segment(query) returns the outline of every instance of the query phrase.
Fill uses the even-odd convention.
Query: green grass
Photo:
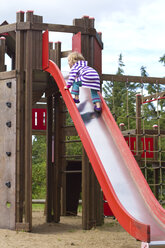
[[[82,204],[79,204],[78,207],[78,212],[81,213],[82,213]]]
[[[45,205],[46,204],[34,204],[33,202],[32,207],[32,211],[44,211]]]
[[[32,211],[44,211],[45,207],[45,204],[39,204],[33,203],[32,206]],[[78,208],[78,212],[81,213],[82,211],[82,204],[79,204]]]

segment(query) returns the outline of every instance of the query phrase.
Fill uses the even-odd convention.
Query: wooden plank
[[[38,103],[36,104],[35,105],[34,103],[33,108],[43,109],[47,109],[47,104],[43,104]]]
[[[7,33],[13,31],[17,30],[16,29],[16,23],[12,23],[14,24],[9,24],[0,26],[0,34]]]
[[[133,130],[128,130],[122,131],[123,136],[136,135],[136,129],[131,129]]]
[[[156,84],[157,83],[161,84],[165,84],[165,78],[150,77],[146,77],[134,76],[124,75],[120,76],[115,74],[102,74],[101,79],[101,80],[108,81],[114,81],[125,82],[123,83],[127,82],[131,82],[146,83],[152,83]]]
[[[8,79],[12,79],[12,78],[16,77],[16,70],[11,70],[13,71],[0,72],[0,80]]]
[[[15,184],[16,176],[15,178],[16,172],[16,79],[10,79],[11,88],[7,87],[8,80],[0,80],[0,107],[1,105],[0,112],[0,180],[1,184],[0,191],[0,228],[15,229],[15,204],[16,202],[15,197],[16,191]],[[9,127],[5,124],[10,121],[11,123],[11,127]],[[7,102],[11,102],[11,107],[7,107]],[[8,155],[5,153],[8,152]]]
[[[29,232],[30,230],[30,224],[28,223],[16,223],[15,229],[17,230],[15,231],[24,231]]]
[[[64,126],[63,129],[64,134],[65,132],[65,136],[77,136],[78,135],[76,130],[75,127],[76,126]]]
[[[47,134],[46,130],[32,130],[32,135],[46,135]]]
[[[32,23],[34,24],[27,22],[23,23],[19,23],[15,24],[15,29],[13,29],[18,31],[25,30],[41,30],[39,31],[45,30],[59,32],[72,33],[76,33],[80,31],[84,33],[86,33],[86,31],[85,29],[81,27],[77,27],[70,25],[53,24],[41,23]],[[4,30],[6,29],[0,27],[0,33],[1,33],[8,32]],[[14,30],[12,29],[8,27],[9,30],[12,31]],[[7,27],[6,28],[7,30]]]
[[[80,27],[76,27],[71,25],[67,25],[53,24],[45,24],[47,23],[40,24],[34,23],[36,24],[33,24],[31,28],[34,30],[46,30],[58,32],[72,33],[76,33],[80,31],[81,32],[86,33],[86,30],[84,28]]]

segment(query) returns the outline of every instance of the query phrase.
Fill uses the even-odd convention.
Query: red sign
[[[143,152],[141,156],[143,158],[145,158],[146,155],[146,158],[153,158],[153,138],[151,137],[143,138],[145,137],[141,138],[142,146],[142,147]],[[136,137],[124,137],[127,143],[130,148],[130,149],[134,156],[135,154],[136,156]]]
[[[46,130],[47,114],[47,110],[45,109],[32,109],[32,129],[35,130]]]

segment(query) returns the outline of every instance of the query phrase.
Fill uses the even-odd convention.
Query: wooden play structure
[[[16,23],[9,24],[5,21],[0,27],[0,101],[1,105],[0,116],[0,208],[0,228],[4,228],[29,231],[32,231],[32,134],[47,134],[47,177],[46,222],[60,222],[60,215],[67,215],[68,203],[72,200],[68,198],[69,192],[67,180],[74,181],[66,175],[71,174],[79,175],[77,181],[81,180],[82,199],[82,225],[83,229],[89,229],[97,225],[102,225],[103,221],[103,198],[102,191],[97,180],[84,149],[80,157],[67,157],[65,144],[73,142],[81,142],[65,138],[78,135],[73,125],[67,126],[66,121],[67,110],[55,81],[47,72],[42,71],[42,33],[46,30],[56,32],[73,33],[72,46],[69,51],[61,51],[61,42],[49,43],[49,56],[61,69],[61,59],[67,57],[71,50],[81,50],[86,60],[88,60],[90,66],[94,67],[100,74],[102,81],[141,82],[142,77],[122,76],[106,74],[102,74],[102,54],[103,44],[101,38],[101,34],[96,31],[94,25],[94,19],[87,16],[73,21],[73,25],[44,24],[42,16],[34,15],[33,10],[25,12],[21,11],[16,14]],[[131,136],[133,142],[137,144],[132,146],[136,151],[135,156],[139,164],[147,171],[147,160],[142,161],[142,153],[147,150],[145,144],[141,150],[141,139],[143,134],[143,145],[144,143],[144,133],[141,126],[141,96],[137,97],[137,114],[136,129],[129,131],[121,129],[131,149]],[[151,132],[145,130],[145,134],[155,135],[153,143],[154,156],[153,166],[155,169],[155,194],[158,195],[159,185],[163,191],[164,185],[157,172],[162,171],[164,165],[158,159],[156,151],[158,144],[157,137],[165,133],[158,128]],[[11,71],[6,71],[5,58],[5,52],[11,59]],[[143,82],[155,83],[155,78],[143,78]],[[165,79],[158,78],[156,83],[165,84]],[[43,121],[37,123],[37,118]],[[40,105],[41,100],[44,105]]]
[[[0,141],[0,176],[1,185],[0,192],[0,204],[1,208],[0,215],[0,227],[13,229],[30,231],[32,228],[32,115],[35,115],[36,109],[41,108],[41,104],[36,104],[41,98],[44,92],[45,98],[41,100],[45,102],[47,123],[40,126],[40,134],[44,129],[47,124],[47,200],[46,221],[60,222],[60,214],[66,215],[67,208],[66,203],[66,177],[67,157],[65,154],[65,148],[66,136],[70,136],[77,135],[74,125],[67,127],[65,123],[66,115],[67,111],[58,89],[52,77],[47,73],[42,71],[42,32],[45,30],[59,32],[73,33],[73,49],[81,48],[82,52],[90,65],[95,67],[101,75],[101,50],[103,46],[101,39],[101,35],[97,33],[94,27],[94,19],[86,16],[80,19],[75,19],[72,25],[60,25],[43,23],[43,17],[33,14],[33,11],[27,11],[25,18],[25,13],[21,11],[16,14],[16,23],[9,24],[5,21],[0,27],[0,93],[1,111],[0,128],[1,126]],[[84,150],[82,158],[82,184],[83,210],[82,225],[84,229],[89,229],[93,226],[103,224],[103,216],[102,193]],[[70,51],[61,51],[61,43],[58,41],[53,49],[53,43],[50,43],[49,50],[50,57],[61,69],[61,59],[67,56]],[[11,71],[6,71],[5,60],[5,52],[10,56],[12,66]],[[38,133],[34,128],[33,133]],[[41,116],[45,112],[41,110]],[[52,160],[52,153],[55,158]]]

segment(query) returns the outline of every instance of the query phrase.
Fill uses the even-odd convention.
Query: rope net
[[[165,107],[165,86],[157,82],[153,83],[135,82],[130,82],[127,80],[125,82],[118,82],[113,79],[112,81],[103,81],[103,91],[104,97],[118,125],[119,125],[125,139],[130,149],[138,163],[151,189],[158,200],[162,205],[165,204],[165,115],[164,111]]]

